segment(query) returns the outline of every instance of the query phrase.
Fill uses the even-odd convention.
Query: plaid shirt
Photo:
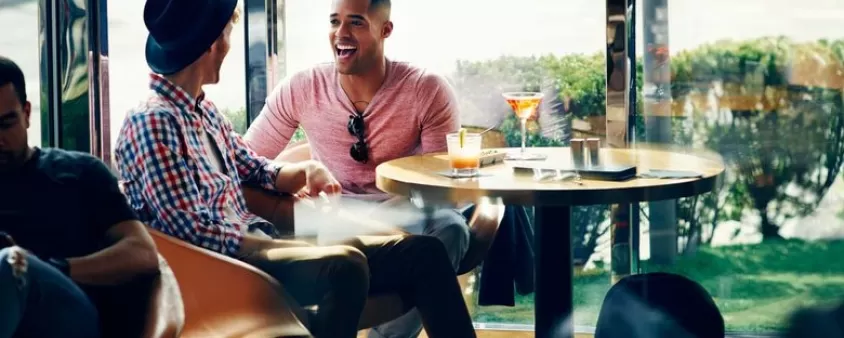
[[[116,165],[130,203],[143,221],[155,229],[202,247],[232,256],[238,252],[244,231],[253,226],[269,234],[275,231],[266,221],[248,212],[241,188],[242,182],[249,182],[267,189],[274,189],[279,166],[255,154],[233,129],[230,123],[218,111],[212,102],[201,96],[195,100],[188,93],[159,75],[152,73],[150,85],[153,92],[148,100],[128,113],[119,135],[115,152]],[[211,161],[216,155],[205,152],[206,132],[211,136],[220,151],[225,172],[221,172]],[[233,211],[234,216],[227,217],[226,208]]]

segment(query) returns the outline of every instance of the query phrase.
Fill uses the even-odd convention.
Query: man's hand
[[[335,195],[341,193],[341,187],[339,183],[322,163],[315,161],[302,162],[305,172],[305,176],[306,180],[304,188],[295,194],[299,197],[318,197],[322,193],[330,195]]]

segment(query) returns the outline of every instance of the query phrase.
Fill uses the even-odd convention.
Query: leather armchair
[[[305,325],[307,318],[303,309],[296,304],[277,281],[265,273],[245,263],[211,251],[203,249],[157,231],[149,229],[160,253],[166,257],[176,276],[184,304],[185,322],[180,337],[245,337],[311,337]]]
[[[100,314],[101,329],[103,337],[178,338],[184,323],[184,309],[178,284],[173,273],[165,259],[159,255],[159,273],[154,275],[140,277],[127,283],[116,286],[98,289],[94,295],[93,300]]]

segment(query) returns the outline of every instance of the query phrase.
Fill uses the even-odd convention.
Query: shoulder
[[[111,175],[111,171],[107,167],[99,158],[87,153],[76,151],[72,151],[56,148],[44,148],[39,150],[38,154],[39,158],[38,161],[40,169],[54,177],[65,176],[69,175],[79,178],[90,176]]]
[[[150,131],[148,128],[164,128],[177,126],[180,120],[180,112],[170,103],[160,100],[152,99],[133,108],[128,112],[124,121],[125,127],[134,128],[140,128],[141,131],[145,130]],[[213,108],[213,104],[209,102],[203,102],[203,104],[210,104]]]
[[[451,85],[446,77],[429,69],[412,64],[408,62],[394,61],[390,61],[392,64],[392,68],[397,77],[412,81],[415,85],[416,89],[419,94],[434,94],[445,91],[451,91]]]

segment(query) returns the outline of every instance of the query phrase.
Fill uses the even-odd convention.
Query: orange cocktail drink
[[[514,154],[509,154],[508,159],[515,160],[540,160],[545,159],[545,155],[530,153],[526,152],[526,124],[528,119],[536,114],[544,94],[537,92],[509,92],[502,95],[520,121],[522,141],[521,146],[521,152]]]
[[[468,133],[463,130],[457,133],[452,133],[447,135],[447,144],[449,160],[453,175],[471,177],[479,174],[481,151],[482,148],[481,135],[476,133]]]

